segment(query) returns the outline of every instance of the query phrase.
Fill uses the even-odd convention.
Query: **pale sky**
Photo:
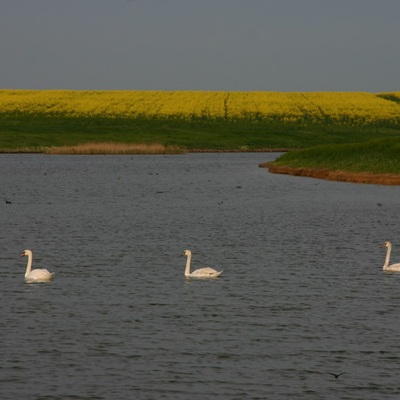
[[[0,0],[0,89],[146,90],[276,91],[364,91],[376,93],[386,91],[400,91],[400,0]]]

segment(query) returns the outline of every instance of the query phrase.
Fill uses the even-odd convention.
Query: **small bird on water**
[[[342,375],[346,373],[344,372],[337,374],[329,372],[326,373],[329,374],[335,377],[335,379],[337,379]]]

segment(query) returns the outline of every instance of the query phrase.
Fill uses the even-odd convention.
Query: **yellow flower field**
[[[19,113],[35,115],[58,115],[74,117],[88,117],[99,116],[113,118],[119,117],[126,118],[182,118],[186,119],[201,118],[251,119],[269,121],[311,123],[330,123],[360,125],[374,125],[378,123],[387,123],[400,126],[400,102],[391,101],[374,94],[359,92],[306,92],[302,93],[270,92],[220,92],[186,91],[78,91],[56,90],[0,90],[0,114]],[[387,93],[400,99],[400,92]]]

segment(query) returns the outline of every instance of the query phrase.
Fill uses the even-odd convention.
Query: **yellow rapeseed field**
[[[99,116],[113,118],[182,118],[186,119],[199,118],[252,119],[268,121],[312,123],[330,123],[358,125],[384,123],[400,126],[400,104],[370,93],[357,92],[235,92],[183,91],[78,91],[56,90],[0,90],[0,114],[19,113],[44,116],[49,115],[57,115],[73,117],[88,117]],[[400,93],[394,91],[391,95],[400,97]]]

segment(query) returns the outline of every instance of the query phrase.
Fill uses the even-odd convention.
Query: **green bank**
[[[246,151],[302,149],[325,144],[334,145],[348,143],[361,143],[376,139],[400,138],[400,127],[392,126],[368,126],[356,127],[332,124],[290,123],[252,119],[220,119],[197,118],[185,119],[163,118],[118,118],[47,116],[38,114],[30,115],[16,113],[0,114],[0,152],[19,151],[40,151],[44,148],[56,146],[72,146],[80,144],[98,142],[110,142],[142,144],[158,143],[167,146],[175,146],[187,151]]]
[[[307,168],[317,170],[325,169],[332,171],[343,171],[355,173],[362,173],[366,172],[374,174],[400,174],[400,138],[383,138],[360,143],[334,144],[315,146],[311,148],[300,150],[293,150],[283,155],[270,164],[280,166],[294,168]]]

